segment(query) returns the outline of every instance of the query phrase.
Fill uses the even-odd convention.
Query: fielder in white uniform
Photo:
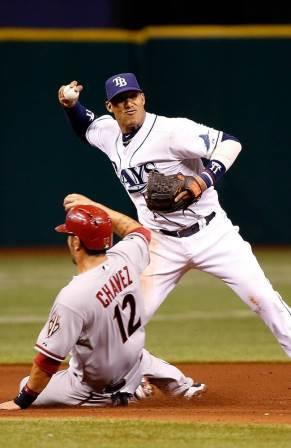
[[[111,77],[106,82],[106,108],[111,115],[105,115],[98,117],[79,103],[78,98],[83,86],[72,80],[70,85],[76,95],[74,99],[69,99],[64,96],[64,85],[59,90],[59,101],[64,107],[74,129],[82,139],[105,153],[109,158],[117,175],[136,207],[140,223],[152,230],[151,261],[143,274],[143,281],[147,319],[151,317],[185,272],[193,268],[209,273],[222,280],[255,312],[259,315],[270,329],[287,355],[291,358],[291,313],[289,307],[274,289],[259,265],[248,243],[240,236],[238,227],[233,225],[220,205],[214,185],[230,167],[241,150],[241,144],[235,137],[185,118],[170,118],[145,112],[145,96],[133,73],[123,73]],[[154,213],[147,208],[145,197],[148,174],[152,169],[167,175],[179,173],[193,177],[193,188],[191,192],[193,199],[200,199],[185,210],[171,213]],[[71,194],[66,197],[64,203],[66,211],[80,202],[95,203],[89,199],[77,194]]]
[[[187,378],[175,367],[155,357],[143,349],[145,336],[144,327],[144,302],[140,285],[140,275],[149,261],[148,244],[150,240],[150,231],[144,228],[133,219],[109,209],[104,210],[92,205],[80,205],[70,209],[66,217],[66,223],[56,228],[57,231],[68,234],[68,246],[78,273],[67,286],[60,291],[53,305],[47,321],[39,335],[35,347],[38,352],[29,377],[22,380],[19,395],[13,400],[1,404],[0,409],[7,410],[25,409],[32,404],[38,406],[58,405],[85,406],[127,405],[135,397],[144,398],[143,391],[140,391],[143,373],[147,372],[156,384],[172,395],[181,395],[188,399],[206,389],[204,384],[193,384],[192,378]],[[112,248],[112,221],[115,232],[124,238]],[[69,366],[66,370],[56,371],[70,352],[71,356]]]

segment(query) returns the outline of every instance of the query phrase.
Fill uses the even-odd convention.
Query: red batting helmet
[[[112,245],[113,241],[112,224],[111,220],[106,212],[96,206],[90,205],[80,205],[72,208],[67,212],[65,224],[59,225],[54,229],[58,232],[78,236],[86,248],[90,250],[100,250],[109,249]]]

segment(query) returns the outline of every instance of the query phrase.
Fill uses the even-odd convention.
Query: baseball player
[[[56,231],[67,234],[69,251],[78,273],[67,286],[60,291],[54,303],[46,323],[39,335],[35,347],[38,353],[34,360],[30,375],[21,382],[19,394],[14,400],[2,403],[0,409],[5,410],[25,409],[31,405],[111,406],[126,405],[135,397],[142,398],[147,394],[140,391],[143,373],[147,373],[156,385],[172,395],[181,395],[188,399],[206,390],[204,384],[193,384],[192,378],[187,378],[175,367],[155,357],[144,349],[144,303],[140,286],[140,274],[149,261],[148,243],[151,237],[150,232],[133,219],[112,210],[106,208],[106,212],[98,207],[90,205],[82,205],[71,208],[67,214],[65,224],[56,227]],[[68,369],[57,372],[60,365],[70,352],[71,357]],[[123,239],[112,248],[112,222],[114,231]]]
[[[232,165],[241,150],[241,145],[238,139],[222,131],[216,130],[185,118],[170,118],[145,111],[145,96],[134,74],[130,73],[121,73],[111,77],[105,82],[106,98],[106,108],[109,114],[98,117],[80,103],[78,99],[83,87],[74,81],[68,86],[75,91],[75,98],[68,100],[64,93],[64,85],[59,90],[58,97],[71,122],[74,129],[82,139],[105,153],[109,158],[117,175],[137,209],[139,221],[152,231],[151,252],[151,262],[142,275],[147,319],[151,317],[185,272],[193,268],[209,273],[225,282],[243,301],[247,305],[262,318],[289,357],[291,356],[291,313],[289,307],[274,289],[259,265],[249,244],[240,236],[238,227],[233,225],[220,205],[215,185]],[[187,180],[187,189],[179,195],[192,201],[185,209],[168,212],[150,210],[147,205],[147,180],[150,172],[158,172],[167,176],[179,174]],[[95,203],[79,194],[70,194],[65,199],[64,204],[67,211],[81,201],[87,203]],[[182,86],[185,92],[188,86]]]

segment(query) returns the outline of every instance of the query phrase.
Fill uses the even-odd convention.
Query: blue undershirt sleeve
[[[235,137],[231,135],[224,132],[223,133],[221,141],[222,141],[222,142],[226,140],[231,140],[236,141],[240,143],[238,139]]]
[[[86,140],[85,138],[86,132],[90,124],[97,118],[94,113],[84,107],[81,103],[77,102],[75,106],[71,108],[64,108],[67,116],[73,128],[76,133],[82,140]]]

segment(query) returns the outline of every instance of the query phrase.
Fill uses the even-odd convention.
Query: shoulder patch
[[[60,316],[56,313],[54,313],[51,318],[48,325],[48,331],[47,335],[48,339],[50,337],[57,332],[60,328]]]
[[[199,137],[203,140],[205,145],[207,149],[207,151],[210,147],[210,142],[209,135],[207,134],[200,134]]]

